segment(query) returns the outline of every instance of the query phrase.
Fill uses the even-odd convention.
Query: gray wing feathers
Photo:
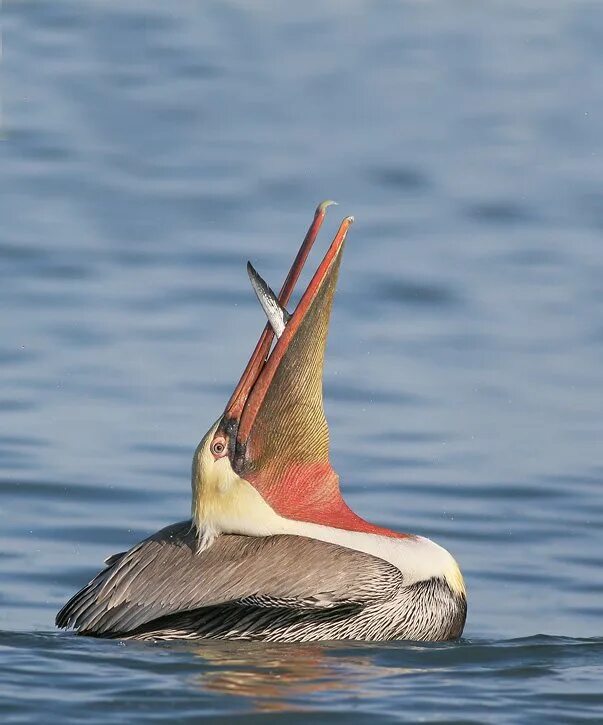
[[[284,535],[265,537],[222,535],[206,550],[198,553],[195,533],[189,521],[168,527],[121,555],[115,555],[107,560],[108,566],[66,604],[57,616],[57,626],[74,627],[84,634],[104,634],[125,633],[161,617],[217,605],[234,604],[257,607],[325,610],[350,605],[362,606],[371,602],[391,598],[403,583],[399,569],[376,557],[332,544],[303,537]]]

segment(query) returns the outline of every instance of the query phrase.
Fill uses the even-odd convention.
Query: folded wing
[[[66,604],[57,616],[57,626],[74,628],[83,634],[110,637],[135,636],[139,633],[177,630],[210,636],[225,636],[224,628],[244,622],[250,633],[269,622],[272,616],[282,619],[283,613],[304,616],[313,613],[337,616],[338,611],[349,614],[369,604],[392,598],[402,585],[402,577],[398,569],[376,557],[332,544],[298,536],[281,535],[258,538],[232,535],[219,536],[209,549],[198,552],[195,534],[189,520],[166,528],[125,553],[108,558],[108,566]]]

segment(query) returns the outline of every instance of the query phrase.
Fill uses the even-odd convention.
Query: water
[[[4,4],[0,228],[2,334],[0,338],[0,696],[3,723],[53,719],[64,722],[197,721],[200,717],[305,720],[310,711],[326,722],[577,720],[603,716],[603,497],[602,409],[603,405],[602,96],[600,83],[603,7],[595,3],[363,3],[334,4],[78,2]],[[86,640],[53,630],[57,608],[98,570],[105,556],[188,514],[190,462],[195,445],[221,410],[264,323],[243,269],[248,256],[274,286],[278,286],[319,200],[335,198],[319,247],[324,249],[341,216],[355,214],[334,310],[325,381],[335,463],[352,506],[372,521],[432,537],[454,552],[464,569],[470,595],[465,640],[451,644],[146,645]]]

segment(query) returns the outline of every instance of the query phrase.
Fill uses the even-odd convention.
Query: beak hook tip
[[[318,205],[316,212],[317,214],[321,214],[326,212],[326,209],[330,206],[334,205],[338,205],[338,202],[337,202],[333,200],[325,200]]]

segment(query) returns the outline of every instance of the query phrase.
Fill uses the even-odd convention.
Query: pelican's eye
[[[221,436],[217,436],[213,441],[210,448],[212,455],[217,459],[222,457],[226,454],[227,450],[227,442],[225,438]]]

